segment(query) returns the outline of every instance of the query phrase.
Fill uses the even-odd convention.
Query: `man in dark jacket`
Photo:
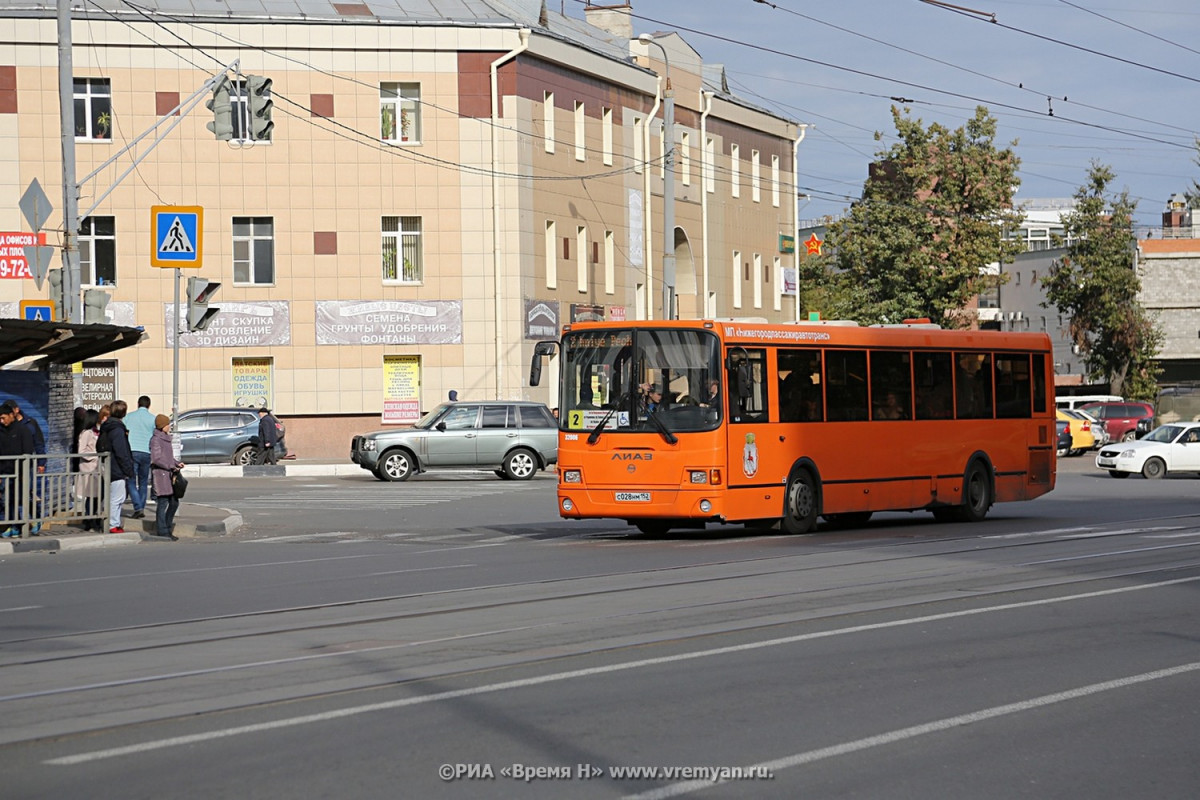
[[[111,404],[111,417],[101,426],[97,443],[97,452],[108,452],[111,469],[111,486],[110,517],[109,521],[110,533],[123,533],[122,518],[122,506],[126,497],[126,481],[134,479],[135,473],[135,466],[128,438],[128,432],[123,421],[127,411],[127,402],[118,399]]]
[[[12,538],[21,536],[22,526],[18,519],[24,487],[19,484],[18,459],[0,459],[0,493],[3,497],[4,518],[8,524],[2,534],[3,538]],[[35,451],[32,433],[29,427],[17,420],[15,410],[8,402],[0,405],[0,456],[11,456],[32,455]]]
[[[277,464],[277,447],[279,440],[277,422],[266,406],[259,408],[259,425],[258,434],[260,451],[257,460],[258,464]]]

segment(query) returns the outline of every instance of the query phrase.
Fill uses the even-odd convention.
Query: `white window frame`
[[[761,156],[759,150],[753,149],[751,162],[751,178],[752,200],[755,204],[761,202],[761,165],[760,160]]]
[[[576,244],[577,252],[576,256],[577,266],[577,288],[579,292],[586,293],[589,288],[588,284],[587,251],[587,231],[586,226],[577,226],[576,237]]]
[[[776,154],[772,154],[771,159],[771,184],[772,206],[778,208],[780,204],[780,157]]]
[[[679,163],[681,176],[681,182],[683,186],[691,186],[691,140],[689,131],[682,131],[680,139],[680,159]]]
[[[774,310],[778,311],[782,311],[782,295],[784,282],[782,275],[782,263],[780,257],[776,256],[773,259],[772,269],[775,277],[775,281],[773,293],[774,297]]]
[[[74,129],[76,141],[91,141],[112,142],[112,99],[110,78],[73,78],[73,87]],[[108,126],[106,131],[101,132],[101,116],[108,114]]]
[[[233,237],[233,273],[235,286],[271,286],[276,284],[274,218],[270,216],[235,216],[232,223]],[[262,255],[259,245],[264,243],[269,246],[265,256],[269,262],[270,280],[257,280]],[[249,234],[239,235],[238,230],[239,226],[249,226]],[[259,226],[266,226],[269,230],[264,233]]]
[[[736,310],[742,308],[742,274],[741,251],[734,250],[732,256],[732,284],[733,306]]]
[[[544,149],[547,154],[555,154],[555,97],[553,92],[544,91],[543,108]]]
[[[574,155],[576,161],[582,162],[586,161],[586,114],[584,101],[576,101],[574,112],[574,126],[575,130]]]
[[[703,179],[706,192],[711,194],[715,192],[715,179],[714,172],[716,148],[715,138],[709,137],[706,142],[705,147],[705,158],[703,166],[704,177]]]
[[[614,232],[607,229],[604,233],[604,281],[605,293],[609,295],[615,294],[615,237]]]
[[[731,162],[730,166],[731,196],[734,198],[740,198],[740,146],[737,144],[731,144],[730,149],[730,156]]]
[[[602,154],[603,164],[610,167],[613,163],[613,109],[608,107],[602,108]]]
[[[546,288],[551,289],[557,289],[557,241],[556,222],[552,220],[547,220],[545,228],[545,258]]]
[[[754,308],[761,309],[763,300],[763,260],[761,254],[755,252],[752,257],[752,266],[751,279],[753,282],[753,296]]]
[[[421,143],[421,84],[414,82],[380,82],[380,137],[382,141],[395,145],[415,145]]]
[[[384,285],[419,285],[423,283],[423,219],[419,216],[388,215],[381,218],[381,277]],[[395,277],[389,277],[389,272],[393,272]],[[389,254],[392,262],[389,267]]]
[[[642,174],[645,160],[645,121],[641,118],[634,118],[633,123],[634,138],[633,147],[633,166],[635,174]]]
[[[80,282],[83,287],[115,285],[117,272],[115,234],[115,217],[94,215],[80,220],[80,229],[77,241],[80,261]],[[101,262],[111,260],[111,269],[103,270],[111,273],[111,280],[106,280],[99,274]],[[95,231],[101,221],[105,221],[113,232],[98,234]]]

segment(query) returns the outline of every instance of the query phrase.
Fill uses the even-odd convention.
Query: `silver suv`
[[[404,481],[415,473],[439,468],[492,469],[503,479],[528,480],[538,471],[557,462],[558,425],[549,409],[542,403],[519,401],[493,401],[489,402],[454,402],[441,404],[410,427],[381,430],[352,437],[351,460],[383,481]]]

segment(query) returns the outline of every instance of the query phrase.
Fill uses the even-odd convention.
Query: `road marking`
[[[1099,538],[1103,537],[1163,531],[1173,531],[1186,530],[1181,526],[1161,526],[1159,527],[1139,527],[1072,535],[1059,537],[1064,540],[1077,539]]]
[[[1074,561],[1138,553],[1198,546],[1196,542],[1181,544],[1152,546],[1074,556],[1020,563],[1019,566],[1031,566]]]
[[[773,773],[786,769],[923,736],[1090,696],[1189,673],[1200,670],[1200,661],[1080,687],[1072,689],[930,722],[748,766],[743,769],[752,773],[763,771]],[[727,780],[693,780],[674,784],[634,795],[627,795],[623,800],[656,800],[688,794],[731,782]]]
[[[54,765],[72,765],[249,734],[335,720],[363,714],[467,697],[520,689],[572,679],[617,673],[634,669],[678,663],[697,659],[759,650],[767,648],[844,635],[889,629],[1010,610],[1024,609],[1192,583],[1200,581],[1200,575],[1141,585],[1126,586],[1060,597],[1018,602],[848,627],[741,644],[569,671],[377,703],[186,735],[48,759],[44,763]],[[1200,663],[1076,689],[1072,692],[1095,693],[1097,687],[1114,688],[1200,668]],[[312,658],[305,656],[292,659],[280,659],[281,663]],[[1045,697],[1065,697],[1066,692]]]
[[[287,535],[270,537],[258,538],[250,540],[245,540],[241,543],[253,544],[277,542],[283,541],[293,542],[310,540],[329,537],[343,537],[359,535],[358,532],[348,531],[333,531],[333,532]]]
[[[418,568],[414,568],[381,572],[367,573],[366,577],[375,576],[380,576],[432,571],[466,568],[473,568],[479,566],[476,564],[458,564],[452,565],[434,567]]]

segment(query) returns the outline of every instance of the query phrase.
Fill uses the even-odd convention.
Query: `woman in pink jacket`
[[[155,428],[150,441],[150,447],[152,482],[157,501],[156,514],[156,535],[178,540],[174,533],[174,520],[180,501],[176,496],[172,480],[175,474],[185,466],[183,462],[177,461],[174,456],[171,438],[169,434],[170,418],[160,413],[155,419]]]

